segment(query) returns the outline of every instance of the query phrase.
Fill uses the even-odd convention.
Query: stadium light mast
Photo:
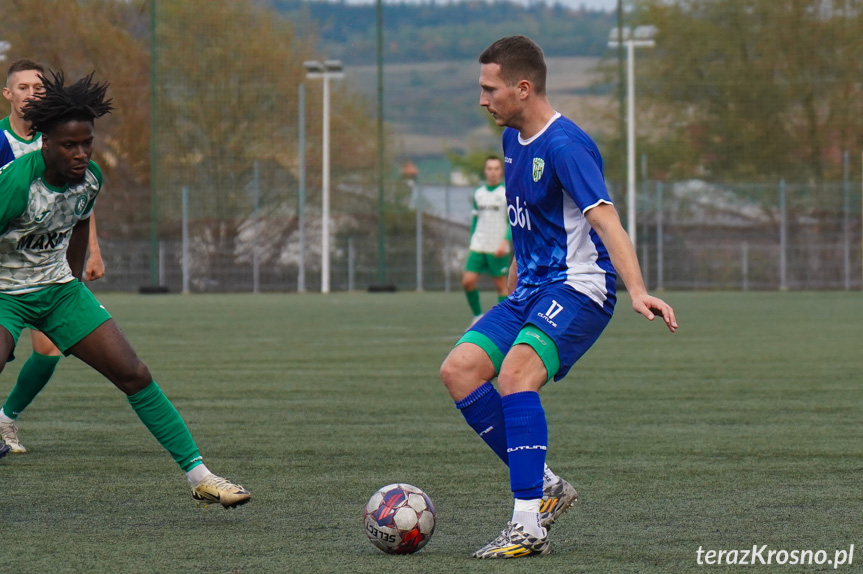
[[[157,33],[157,0],[149,0],[150,14],[150,78],[150,142],[149,146],[150,174],[150,200],[149,204],[150,212],[150,252],[149,265],[150,285],[155,286],[159,285],[158,266],[158,201],[157,188],[158,166],[157,155],[158,151],[157,142],[158,118],[157,114],[159,103],[157,99],[158,94],[157,85],[158,74]]]
[[[654,47],[655,43],[652,38],[656,35],[656,26],[637,26],[633,32],[627,27],[621,27],[623,37],[621,42],[618,28],[614,28],[610,31],[608,48],[618,48],[621,44],[627,49],[627,231],[633,246],[636,246],[636,213],[635,190],[636,186],[635,119],[635,93],[634,62],[635,48],[639,47],[644,48]]]
[[[330,293],[330,235],[329,231],[330,215],[330,98],[329,83],[331,79],[338,79],[344,76],[341,61],[337,60],[327,60],[323,61],[305,61],[306,78],[311,79],[323,78],[323,117],[322,140],[322,242],[321,265],[321,293]]]
[[[376,52],[377,74],[377,146],[378,156],[377,160],[378,198],[378,283],[383,284],[386,279],[386,269],[385,208],[384,196],[385,160],[384,113],[384,78],[383,41],[383,0],[376,0]]]

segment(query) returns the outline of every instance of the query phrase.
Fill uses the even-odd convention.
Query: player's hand
[[[673,308],[661,299],[652,296],[646,293],[632,297],[632,306],[634,311],[642,315],[652,322],[657,314],[662,317],[666,324],[670,332],[674,333],[678,326],[674,313]]]
[[[105,275],[105,266],[104,262],[100,256],[91,255],[86,262],[84,277],[85,282],[93,281],[99,279]]]

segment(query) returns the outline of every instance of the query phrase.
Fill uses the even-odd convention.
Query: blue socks
[[[544,411],[537,392],[529,391],[511,394],[502,398],[503,412],[506,426],[507,448],[509,462],[511,489],[516,499],[542,499],[543,487],[543,477],[548,440],[548,430]]]
[[[463,399],[454,404],[461,412],[469,425],[486,443],[504,463],[508,465],[507,441],[501,397],[498,392],[490,382],[486,382]]]
[[[511,488],[516,499],[534,499],[542,497],[543,483],[548,436],[546,418],[537,392],[522,392],[502,397],[490,382],[486,382],[465,398],[455,403],[469,425],[486,443],[510,469]]]

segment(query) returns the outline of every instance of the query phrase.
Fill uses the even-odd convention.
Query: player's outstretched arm
[[[105,272],[105,265],[101,255],[100,247],[98,242],[95,215],[91,215],[90,219],[88,244],[89,252],[85,266],[84,273],[84,281],[90,281],[97,280],[104,276]]]
[[[662,317],[669,330],[673,333],[678,327],[673,308],[662,300],[647,293],[635,251],[629,238],[622,226],[617,212],[613,205],[601,203],[585,212],[585,217],[602,240],[608,251],[615,269],[625,284],[631,299],[633,310],[652,321],[657,314]]]
[[[67,261],[74,276],[83,282],[83,276],[84,264],[89,238],[89,218],[77,222],[72,230],[66,255]]]

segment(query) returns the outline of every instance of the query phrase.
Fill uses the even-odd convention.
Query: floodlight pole
[[[653,47],[656,43],[648,37],[654,33],[654,28],[643,26],[636,29],[633,35],[628,27],[623,27],[623,44],[627,50],[627,231],[633,246],[636,246],[636,175],[635,118],[635,92],[634,61],[635,47]],[[609,44],[610,48],[619,47],[618,34],[618,28],[611,31]]]
[[[157,44],[157,0],[149,0],[150,16],[150,141],[149,149],[150,158],[150,267],[150,284],[154,286],[159,285],[158,266],[158,194],[157,181],[158,177],[157,146],[158,125],[157,116],[158,105],[157,98],[158,61]]]
[[[298,227],[299,243],[298,280],[297,291],[302,293],[306,292],[305,256],[306,252],[305,233],[305,223],[306,167],[305,163],[306,159],[305,144],[306,140],[305,131],[305,84],[299,83],[298,106],[299,110],[298,133],[299,138],[298,149]]]
[[[321,293],[330,293],[330,234],[329,230],[330,216],[330,88],[330,79],[343,78],[342,63],[338,60],[326,60],[322,63],[317,61],[305,61],[304,65],[307,71],[306,77],[310,79],[323,78],[323,117],[322,140],[322,244],[321,263]]]
[[[377,119],[377,147],[378,154],[377,163],[378,195],[378,275],[377,279],[379,284],[383,284],[386,279],[386,256],[384,183],[385,173],[384,101],[384,87],[383,38],[383,6],[382,0],[376,0],[376,23],[377,99],[378,108]]]

